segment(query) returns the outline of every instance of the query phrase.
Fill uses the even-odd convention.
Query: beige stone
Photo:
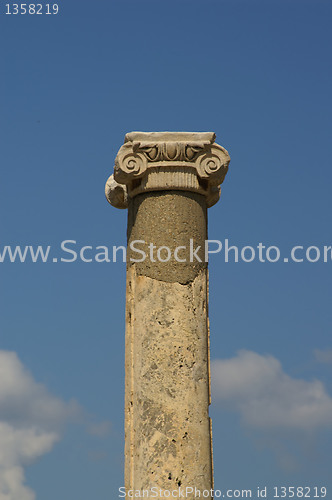
[[[125,143],[120,149],[115,162],[114,174],[106,183],[106,195],[109,202],[118,208],[128,208],[128,237],[126,315],[125,446],[125,487],[129,490],[150,490],[154,487],[164,490],[195,487],[202,492],[213,488],[213,476],[211,426],[209,415],[210,393],[208,307],[208,272],[203,253],[204,243],[207,238],[207,208],[219,200],[220,188],[228,168],[229,156],[226,150],[214,143],[214,133],[183,133],[165,132],[151,133],[133,132],[126,135]],[[141,247],[148,253],[149,244],[167,247],[172,250],[172,256],[167,262],[148,259],[141,262],[132,262],[135,254],[130,245],[137,240],[144,242]],[[201,246],[200,261],[190,262],[190,239],[195,247]],[[179,262],[174,258],[173,251],[178,246],[183,246],[181,257],[184,262]],[[186,498],[193,500],[193,495]]]
[[[111,204],[118,208],[127,208],[124,194],[118,202],[120,188],[131,197],[143,192],[169,189],[196,192],[205,195],[208,208],[219,200],[220,194],[220,185],[223,181],[227,172],[230,159],[227,151],[222,147],[214,143],[215,133],[161,132],[148,133],[142,132],[133,132],[126,135],[124,144],[120,149],[115,160],[114,174],[110,178],[106,185],[106,197]]]
[[[207,320],[207,288],[206,271],[201,271],[195,279],[187,285],[165,282],[136,274],[135,266],[129,266],[127,279],[126,354],[125,445],[125,486],[130,489],[150,489],[154,486],[166,490],[192,486],[203,491],[212,488],[212,464],[209,407],[208,331]]]

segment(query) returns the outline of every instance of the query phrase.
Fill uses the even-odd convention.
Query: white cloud
[[[51,450],[54,445],[60,438],[61,426],[78,412],[78,405],[73,402],[67,404],[60,399],[50,394],[42,384],[38,384],[24,367],[14,352],[0,351],[0,500],[35,500],[35,493],[25,485],[24,466],[30,463]]]
[[[315,349],[314,351],[314,355],[317,362],[321,363],[325,363],[329,364],[332,363],[332,349],[321,350],[319,349]]]
[[[291,377],[284,372],[279,361],[271,355],[261,355],[251,351],[243,350],[231,359],[212,361],[212,368],[213,396],[229,409],[240,413],[243,423],[250,427],[263,430],[312,430],[325,426],[332,426],[332,399],[326,390],[322,382],[318,380],[308,381]]]

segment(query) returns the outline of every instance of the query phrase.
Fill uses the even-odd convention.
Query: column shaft
[[[153,243],[156,247],[167,246],[173,252],[177,246],[185,246],[178,255],[186,262],[178,262],[172,257],[167,263],[151,262],[150,255],[141,263],[130,263],[130,257],[141,257],[128,247],[126,324],[125,454],[126,458],[125,485],[127,489],[142,490],[154,487],[169,490],[191,486],[203,491],[212,489],[212,460],[209,409],[209,348],[207,310],[207,266],[204,260],[204,243],[207,231],[207,212],[205,199],[201,194],[178,191],[168,191],[138,195],[129,203],[128,234],[128,245],[137,240],[146,241],[136,246],[148,252],[148,244]],[[190,238],[194,249],[201,245],[201,251],[197,253],[203,262],[190,262]]]

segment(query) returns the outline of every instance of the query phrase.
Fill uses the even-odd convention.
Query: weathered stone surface
[[[139,240],[146,242],[136,245],[150,257],[148,246],[151,242],[158,248],[165,246],[171,250],[172,254],[171,259],[167,262],[160,262],[157,258],[155,263],[148,258],[144,261],[135,264],[137,274],[147,276],[159,280],[184,284],[193,280],[201,270],[207,267],[204,253],[205,241],[207,237],[207,211],[205,197],[201,194],[182,191],[159,192],[145,193],[136,196],[130,202],[128,213],[128,265],[134,265],[129,262],[132,257],[136,259],[141,256],[130,249],[130,243]],[[190,244],[195,250],[199,245],[200,249],[196,255],[202,260],[201,264],[195,257],[190,263]],[[178,251],[178,257],[186,262],[178,262],[174,256],[175,249],[180,246],[186,247]],[[166,259],[165,252],[160,252],[162,259]]]
[[[207,306],[207,285],[206,270],[202,270],[192,282],[186,285],[161,281],[137,274],[134,266],[129,266],[127,275],[126,350],[125,454],[126,458],[125,485],[131,489],[150,489],[154,486],[167,490],[189,486],[193,486],[202,491],[212,488],[212,463],[209,406],[209,364]]]
[[[126,135],[124,144],[120,149],[115,160],[114,174],[109,180],[106,196],[109,202],[118,208],[124,208],[118,204],[118,196],[113,196],[114,189],[119,193],[116,183],[122,186],[122,190],[127,193],[129,198],[134,198],[138,193],[165,190],[179,190],[199,193],[205,196],[208,208],[219,200],[220,194],[220,185],[223,181],[227,172],[230,159],[228,152],[218,144],[214,143],[215,133],[163,132],[148,133],[144,132],[133,132]]]
[[[122,209],[128,208],[128,196],[126,186],[118,183],[114,180],[114,176],[112,174],[108,179],[105,186],[105,195],[107,199],[111,205],[117,208]]]

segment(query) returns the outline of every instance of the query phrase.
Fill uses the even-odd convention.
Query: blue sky
[[[209,211],[209,237],[239,245],[277,245],[286,253],[295,245],[331,245],[331,187],[330,146],[331,124],[331,2],[318,0],[132,1],[60,1],[58,16],[6,16],[4,2],[0,5],[1,69],[1,118],[0,249],[7,245],[52,245],[57,249],[62,240],[76,240],[79,245],[125,245],[126,213],[109,207],[104,197],[104,185],[126,132],[172,130],[215,131],[218,143],[230,150],[231,162],[220,202]],[[0,263],[0,497],[8,500],[115,499],[123,482],[124,315],[125,295],[125,266],[120,263],[6,263]],[[227,263],[217,254],[210,261],[211,356],[214,369],[212,417],[214,441],[215,486],[222,489],[261,486],[332,486],[330,474],[332,440],[331,263]],[[13,486],[9,496],[2,496],[10,480]]]

